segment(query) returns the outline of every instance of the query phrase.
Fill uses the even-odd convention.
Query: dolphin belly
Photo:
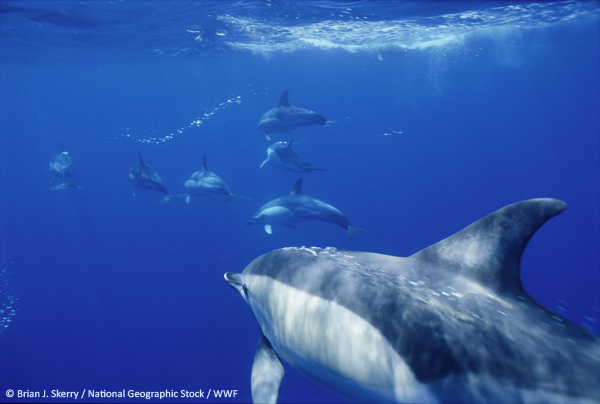
[[[255,216],[256,223],[261,223],[275,225],[288,225],[302,221],[307,219],[300,217],[298,217],[293,211],[286,207],[282,206],[274,206],[263,209]]]
[[[244,279],[250,290],[256,291],[249,302],[262,331],[280,357],[300,372],[330,389],[354,399],[383,402],[436,402],[435,397],[429,393],[426,386],[419,382],[409,367],[378,329],[360,316],[337,303],[295,288],[264,275],[246,275]]]

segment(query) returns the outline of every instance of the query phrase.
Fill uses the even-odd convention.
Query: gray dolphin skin
[[[225,273],[225,281],[239,292],[257,320],[261,333],[251,373],[252,398],[254,402],[276,402],[284,372],[281,360],[312,380],[346,397],[367,402],[465,402],[598,403],[600,399],[600,338],[539,304],[524,291],[520,276],[521,256],[528,241],[539,227],[566,208],[563,202],[552,199],[533,199],[509,205],[484,217],[457,233],[406,258],[372,253],[340,251],[332,248],[283,248],[257,258],[240,273]]]
[[[299,156],[292,150],[292,144],[295,139],[291,139],[288,143],[280,142],[275,143],[267,148],[267,159],[261,163],[260,168],[262,168],[267,162],[271,161],[276,166],[282,169],[299,173],[305,173],[313,171],[328,171],[323,169],[313,167],[310,163]]]
[[[138,151],[139,162],[133,165],[130,170],[129,176],[132,183],[132,193],[135,198],[135,188],[154,190],[166,194],[156,205],[161,206],[173,199],[181,197],[183,196],[180,194],[170,194],[156,170],[144,162],[140,151]]]
[[[279,102],[278,106],[271,109],[261,116],[258,125],[257,130],[264,130],[267,140],[271,140],[269,134],[274,133],[288,133],[292,130],[302,126],[321,125],[327,126],[334,122],[329,121],[321,115],[313,111],[290,105],[288,101],[288,90],[285,90]]]
[[[185,181],[184,185],[187,190],[186,202],[189,204],[191,196],[207,197],[213,200],[212,195],[216,195],[220,194],[225,195],[224,202],[236,199],[253,199],[242,195],[233,194],[227,184],[217,175],[209,170],[208,170],[206,162],[206,156],[203,156],[203,166],[202,170],[194,172],[191,176],[189,180]]]
[[[49,188],[48,191],[53,191],[63,189],[83,189],[83,187],[74,184],[70,182],[74,174],[74,165],[72,159],[67,151],[62,150],[62,143],[61,146],[61,153],[60,153],[53,157],[50,163],[50,169],[52,172],[61,182],[60,184]]]
[[[254,215],[252,219],[248,224],[263,224],[265,230],[268,234],[272,234],[272,225],[281,225],[287,227],[295,227],[291,224],[309,220],[318,220],[334,223],[346,229],[347,229],[347,238],[352,239],[357,235],[367,230],[354,227],[346,216],[338,209],[324,202],[309,196],[303,194],[301,189],[303,178],[299,178],[291,191],[288,195],[275,199],[262,206]]]

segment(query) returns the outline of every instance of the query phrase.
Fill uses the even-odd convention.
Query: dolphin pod
[[[240,273],[225,273],[225,281],[238,291],[258,322],[260,337],[251,372],[252,399],[256,403],[276,403],[284,371],[281,361],[322,385],[353,401],[418,403],[467,402],[595,403],[600,399],[600,338],[537,303],[524,290],[520,277],[520,256],[533,233],[548,220],[566,208],[563,202],[551,199],[534,199],[510,205],[488,215],[455,234],[406,258],[363,252],[339,251],[332,248],[283,248],[257,258]]]

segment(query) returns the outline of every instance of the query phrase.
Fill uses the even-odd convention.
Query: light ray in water
[[[211,109],[207,109],[203,114],[195,118],[188,124],[170,133],[158,136],[148,136],[148,134],[141,134],[128,128],[126,129],[126,133],[114,138],[114,140],[121,139],[130,139],[140,143],[151,144],[159,144],[164,143],[184,134],[193,128],[200,127],[219,112],[231,106],[241,104],[241,96],[232,96],[224,101],[219,103]]]
[[[12,266],[13,262],[12,258],[8,252],[8,238],[4,228],[3,216],[0,216],[0,333],[8,327],[16,314],[16,305],[18,298],[10,281],[10,267]]]

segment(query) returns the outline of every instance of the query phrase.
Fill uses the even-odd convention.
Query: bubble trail
[[[189,124],[166,135],[160,136],[149,136],[138,135],[136,132],[132,131],[128,128],[125,134],[124,134],[119,137],[116,137],[112,140],[123,139],[129,139],[146,144],[159,144],[164,143],[184,134],[191,129],[199,127],[204,124],[219,112],[234,105],[238,105],[242,103],[241,96],[233,96],[218,104],[198,117],[194,118]]]
[[[5,230],[3,217],[0,214],[0,334],[8,327],[16,314],[16,305],[18,298],[10,281],[10,268],[13,264],[12,258],[8,252],[8,237]]]

